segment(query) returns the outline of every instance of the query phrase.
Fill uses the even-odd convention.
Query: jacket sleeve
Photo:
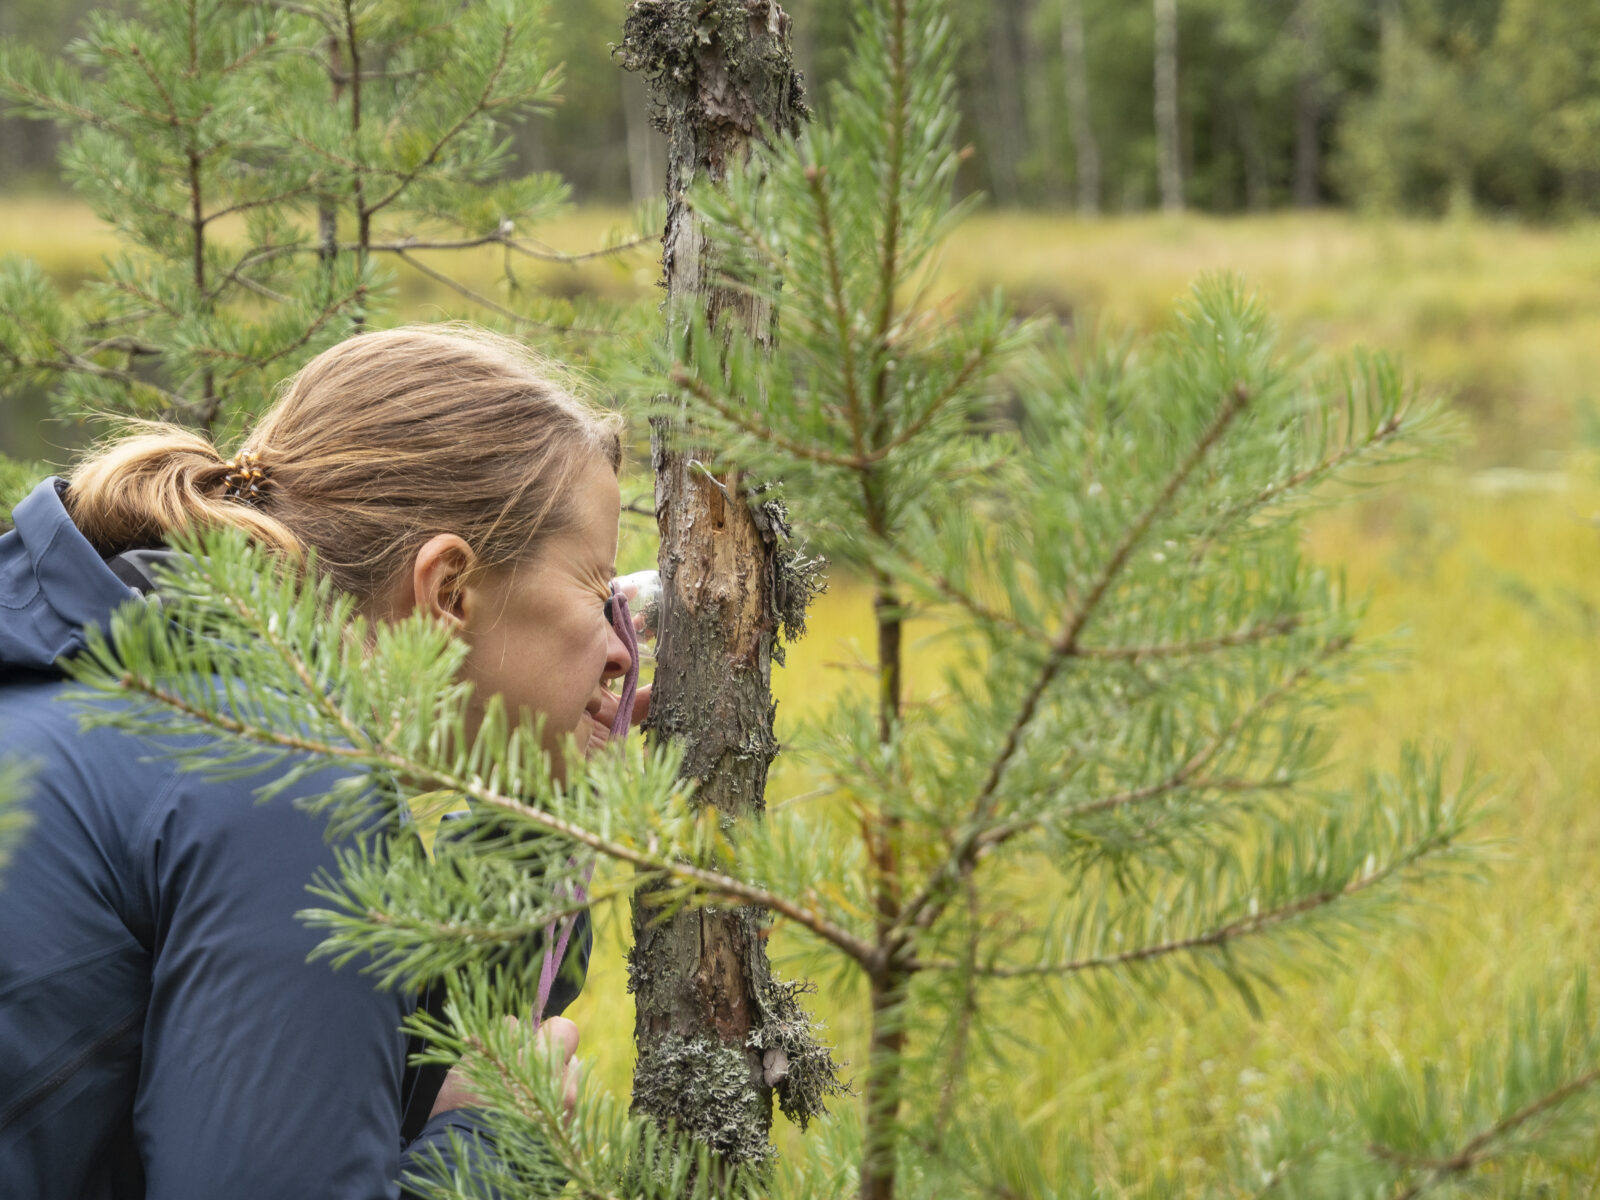
[[[258,804],[249,793],[250,781],[215,784],[184,775],[168,800],[154,807],[132,848],[144,878],[152,925],[152,987],[133,1119],[150,1200],[277,1200],[288,1196],[335,1200],[394,1200],[413,1161],[451,1154],[450,1127],[472,1138],[471,1123],[438,1118],[407,1148],[400,1140],[400,1086],[406,1042],[398,1027],[410,1007],[410,998],[378,990],[355,962],[335,971],[326,961],[306,961],[321,936],[294,917],[311,899],[305,889],[318,870],[335,867],[320,821],[305,814],[286,795]],[[330,782],[324,775],[298,790],[314,795]]]

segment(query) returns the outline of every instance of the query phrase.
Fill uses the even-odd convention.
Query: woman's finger
[[[560,1049],[562,1064],[568,1063],[576,1052],[580,1041],[580,1031],[574,1022],[564,1017],[554,1016],[546,1018],[540,1026],[536,1041],[541,1046],[557,1045]]]
[[[653,688],[653,684],[647,684],[639,687],[635,694],[631,721],[632,725],[640,725],[648,718]]]

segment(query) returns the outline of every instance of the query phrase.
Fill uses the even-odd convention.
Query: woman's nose
[[[614,627],[607,626],[607,656],[601,680],[606,681],[626,675],[632,665],[632,659],[627,648]]]

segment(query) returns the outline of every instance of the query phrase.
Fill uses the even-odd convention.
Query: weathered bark
[[[650,722],[652,733],[686,748],[684,774],[698,783],[697,799],[730,819],[761,815],[768,768],[777,751],[769,673],[782,613],[779,592],[781,512],[752,506],[736,468],[715,475],[701,462],[714,456],[685,449],[658,424],[652,442],[664,601]],[[662,919],[650,891],[635,898],[629,972],[636,1003],[634,1109],[699,1136],[733,1162],[762,1162],[772,1155],[769,1135],[774,1084],[785,1112],[803,1124],[836,1086],[831,1056],[811,1039],[811,1027],[795,998],[798,988],[773,980],[764,948],[766,913],[750,908],[693,911]],[[719,285],[717,261],[684,194],[698,180],[718,181],[746,156],[762,128],[792,135],[805,115],[801,83],[793,68],[788,17],[773,0],[635,0],[626,18],[621,63],[649,80],[655,125],[667,136],[667,219],[662,241],[668,326],[680,326],[702,311],[724,339],[747,336],[771,350],[777,315],[765,300]]]
[[[1154,88],[1154,107],[1159,183],[1162,208],[1169,212],[1182,210],[1184,206],[1179,127],[1177,83],[1178,59],[1177,0],[1154,0],[1155,35]]]
[[[1068,114],[1074,149],[1077,201],[1079,215],[1096,215],[1100,209],[1100,155],[1089,108],[1088,70],[1082,0],[1061,0],[1061,42]]]

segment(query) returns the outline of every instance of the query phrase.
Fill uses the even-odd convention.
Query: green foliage
[[[1337,167],[1346,195],[1367,205],[1440,211],[1477,205],[1536,214],[1592,208],[1596,197],[1594,163],[1600,136],[1600,77],[1593,66],[1600,47],[1600,16],[1593,7],[1508,0],[1489,6],[1475,23],[1451,19],[1450,5],[1419,6],[1411,23],[1395,31],[1382,59],[1376,91],[1352,104],[1340,131],[1341,157]]]
[[[954,24],[936,0],[885,0],[862,9],[852,65],[818,123],[690,202],[732,275],[781,311],[779,351],[769,360],[691,323],[638,381],[693,440],[777,487],[817,545],[870,580],[879,635],[874,704],[845,698],[801,734],[827,802],[785,806],[736,836],[683,795],[673,748],[604,757],[564,785],[551,779],[534,727],[511,724],[496,702],[472,729],[459,647],[421,617],[369,628],[345,599],[227,534],[190,539],[159,606],[133,604],[74,666],[80,684],[115,701],[90,719],[150,733],[199,724],[216,735],[181,752],[193,768],[227,774],[273,761],[285,782],[341,767],[324,808],[348,840],[306,917],[329,934],[322,953],[395,986],[445,978],[454,1000],[443,1022],[421,1021],[441,1058],[465,1056],[501,1153],[485,1181],[435,1179],[432,1195],[477,1196],[492,1182],[533,1190],[563,1175],[581,1196],[722,1193],[836,1195],[859,1184],[870,1195],[1123,1194],[1068,1152],[1051,1167],[1008,1103],[968,1087],[971,1057],[1027,1053],[993,1033],[1009,1011],[1042,1000],[1071,1021],[1107,1023],[1183,989],[1256,1007],[1279,977],[1335,968],[1351,938],[1388,916],[1405,888],[1468,858],[1475,789],[1421,753],[1347,791],[1328,783],[1328,716],[1375,658],[1357,642],[1361,604],[1300,552],[1304,512],[1444,438],[1447,424],[1381,355],[1325,366],[1282,351],[1266,312],[1235,279],[1203,281],[1157,337],[1117,344],[1018,323],[998,296],[968,307],[935,292],[933,266],[955,220]],[[613,1099],[588,1094],[564,1124],[556,1075],[501,1018],[530,1005],[541,930],[574,907],[570,875],[603,858],[633,869],[602,885],[601,899],[656,885],[672,906],[763,905],[845,985],[870,992],[874,1048],[860,1070],[866,1102],[823,1123],[805,1156],[757,1179],[726,1172],[694,1141],[631,1121]],[[1400,1068],[1367,1084],[1330,1080],[1247,1147],[1229,1184],[1340,1196],[1453,1186],[1492,1158],[1560,1152],[1595,1100],[1587,995],[1580,986],[1561,1019],[1536,1002],[1483,1073],[1455,1090]],[[741,1083],[669,1040],[645,1064],[646,1082],[684,1096],[686,1123],[738,1145]],[[905,623],[928,620],[951,650],[942,690],[914,703],[901,683]],[[466,796],[474,812],[440,838],[431,863],[393,813],[437,789]]]
[[[1526,1162],[1532,1158],[1578,1184],[1580,1156],[1590,1148],[1600,1095],[1600,1036],[1585,975],[1568,984],[1530,990],[1508,1013],[1502,1040],[1476,1048],[1470,1066],[1418,1061],[1403,1053],[1370,1065],[1357,1081],[1325,1081],[1315,1090],[1287,1099],[1273,1123],[1260,1129],[1238,1165],[1241,1178],[1254,1179],[1285,1200],[1333,1196],[1481,1195],[1480,1173],[1499,1174],[1506,1194],[1536,1194],[1518,1187]]]
[[[542,7],[501,0],[465,7],[439,0],[323,0],[310,4],[224,0],[146,0],[130,15],[92,12],[65,59],[14,41],[0,43],[0,97],[21,114],[55,121],[67,136],[61,166],[74,189],[117,234],[122,247],[85,286],[66,296],[26,259],[0,261],[0,398],[43,386],[63,417],[96,421],[127,415],[167,419],[202,428],[224,443],[245,430],[285,376],[326,346],[386,318],[394,278],[381,259],[447,285],[484,314],[540,339],[585,319],[602,335],[618,326],[616,312],[586,312],[523,290],[512,262],[564,259],[526,235],[566,203],[566,185],[553,174],[508,175],[508,131],[522,116],[547,109],[561,80],[544,43]],[[491,246],[502,249],[507,297],[498,300],[454,280],[435,255]]]

